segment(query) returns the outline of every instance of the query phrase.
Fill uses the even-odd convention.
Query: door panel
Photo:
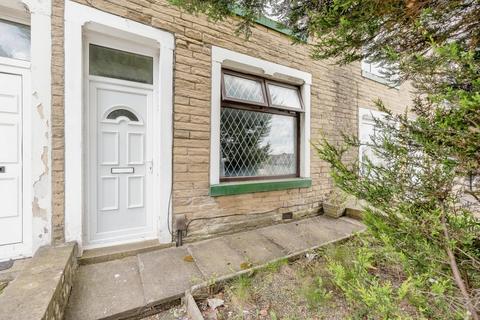
[[[90,84],[90,148],[91,152],[90,161],[91,172],[89,185],[91,201],[90,210],[90,242],[100,241],[105,242],[146,237],[153,233],[153,225],[149,205],[151,200],[148,191],[152,182],[151,171],[146,165],[147,161],[151,156],[148,133],[150,129],[149,118],[152,106],[152,90],[139,89],[115,84],[106,84],[93,81]]]
[[[23,238],[22,234],[23,226],[22,203],[22,159],[21,155],[22,137],[22,76],[12,74],[0,73],[0,166],[3,170],[0,170],[0,246],[18,243],[22,242]]]

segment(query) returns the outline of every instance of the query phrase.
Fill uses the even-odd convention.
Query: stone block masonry
[[[210,125],[211,89],[211,49],[213,45],[311,73],[313,78],[311,92],[311,142],[319,141],[322,136],[334,142],[341,142],[341,132],[354,133],[358,131],[358,107],[374,108],[374,100],[380,98],[395,110],[403,110],[410,100],[408,84],[395,89],[362,77],[359,63],[341,67],[334,65],[332,61],[315,61],[310,58],[310,44],[292,45],[292,41],[285,35],[260,25],[256,25],[249,40],[235,34],[235,29],[238,19],[234,17],[218,22],[209,21],[205,16],[188,14],[162,0],[120,0],[116,1],[102,0],[89,1],[75,0],[80,3],[116,15],[171,32],[175,37],[174,93],[173,190],[172,198],[173,214],[185,214],[187,219],[210,218],[196,221],[189,226],[189,238],[196,239],[258,226],[258,212],[270,212],[261,219],[262,223],[274,223],[283,212],[294,212],[294,217],[316,214],[321,206],[322,199],[331,188],[332,183],[328,173],[329,169],[327,164],[319,160],[313,148],[310,155],[312,186],[305,188],[216,197],[209,196]],[[62,213],[64,202],[62,166],[63,157],[59,156],[53,165],[60,170],[54,172],[54,192],[53,196],[54,218],[54,238],[61,240],[64,222]],[[62,117],[58,117],[53,125],[54,148],[60,155],[64,151]],[[61,1],[57,2],[53,20],[54,46],[61,46],[58,40],[63,37],[62,19],[57,19],[55,14],[61,12]],[[63,113],[62,87],[54,81],[54,113]],[[58,68],[54,66],[54,80],[63,78],[61,50],[54,50],[58,55]],[[215,218],[232,214],[239,214],[231,218]],[[352,151],[347,159],[354,159],[357,154]]]
[[[72,244],[66,244],[56,247],[44,247],[40,248],[32,259],[27,263],[21,272],[6,288],[0,296],[0,307],[2,320],[59,320],[63,319],[66,306],[69,298],[77,268],[76,251],[76,245]]]

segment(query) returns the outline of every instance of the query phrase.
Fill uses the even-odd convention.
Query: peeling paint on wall
[[[34,195],[37,196],[43,197],[47,194],[49,186],[49,184],[47,180],[49,172],[48,159],[48,147],[44,145],[43,150],[41,157],[41,159],[43,166],[43,171],[34,182]]]
[[[42,119],[46,118],[44,117],[43,106],[42,103],[41,105],[40,103],[37,107],[37,111],[40,116],[41,120]]]
[[[32,203],[32,208],[33,216],[41,218],[45,220],[47,219],[47,210],[43,208],[40,207],[38,203],[38,198],[36,197],[34,197],[34,201]]]

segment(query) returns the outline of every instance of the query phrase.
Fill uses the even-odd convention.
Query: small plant
[[[264,267],[264,271],[269,272],[278,272],[282,266],[287,265],[288,263],[288,259],[280,259],[269,263]]]
[[[236,297],[237,297],[242,301],[247,301],[251,298],[252,292],[252,278],[246,275],[242,275],[235,279],[232,283],[232,284],[230,288]]]
[[[319,276],[314,278],[312,282],[308,284],[301,289],[301,293],[307,302],[309,308],[313,309],[317,309],[328,301],[332,298],[332,293],[325,288],[324,281],[322,277]]]

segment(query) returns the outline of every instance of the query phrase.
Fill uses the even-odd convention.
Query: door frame
[[[172,217],[171,210],[173,142],[173,72],[175,41],[173,34],[168,32],[90,7],[83,5],[71,0],[65,0],[65,7],[65,145],[65,235],[66,241],[77,241],[80,255],[85,245],[83,232],[85,223],[84,217],[85,209],[85,155],[84,138],[85,125],[84,114],[85,110],[84,39],[84,35],[89,32],[96,32],[106,36],[136,43],[137,47],[145,46],[159,50],[157,86],[158,91],[156,99],[158,103],[154,107],[160,115],[160,121],[155,125],[153,134],[159,137],[160,144],[155,147],[153,160],[161,183],[155,187],[160,191],[154,205],[153,210],[159,213],[160,219],[154,222],[159,243],[172,243]]]
[[[13,259],[23,257],[27,257],[32,255],[32,204],[31,200],[33,183],[32,174],[31,152],[32,148],[32,119],[31,98],[30,94],[31,90],[31,81],[30,62],[6,58],[0,58],[0,72],[10,74],[22,76],[22,137],[21,141],[22,173],[22,210],[22,242],[18,243],[0,246],[0,261],[6,259]]]
[[[84,34],[83,56],[84,60],[84,98],[85,104],[84,121],[85,125],[84,130],[85,169],[86,177],[83,187],[85,191],[84,230],[84,248],[89,249],[155,239],[156,233],[155,221],[160,218],[159,211],[153,210],[158,199],[152,195],[161,193],[158,187],[160,183],[157,171],[160,164],[154,160],[155,146],[160,144],[160,137],[154,133],[154,123],[159,123],[160,119],[158,104],[158,69],[159,51],[147,46],[139,46],[132,42],[91,31]],[[151,175],[151,191],[147,185],[146,196],[146,215],[151,232],[142,237],[136,237],[135,235],[114,237],[109,239],[95,239],[91,229],[96,225],[92,220],[94,209],[93,205],[98,203],[98,197],[94,200],[89,187],[93,183],[97,183],[97,163],[93,163],[92,159],[96,154],[97,141],[93,147],[92,140],[98,138],[98,123],[94,123],[95,133],[91,130],[92,113],[91,96],[90,87],[93,82],[98,87],[108,87],[121,86],[127,89],[147,90],[152,92],[152,105],[147,107],[146,134],[145,132],[147,152],[145,162],[152,161],[153,171]],[[137,82],[99,76],[89,75],[89,44],[97,45],[128,52],[153,57],[153,84],[145,84]]]

